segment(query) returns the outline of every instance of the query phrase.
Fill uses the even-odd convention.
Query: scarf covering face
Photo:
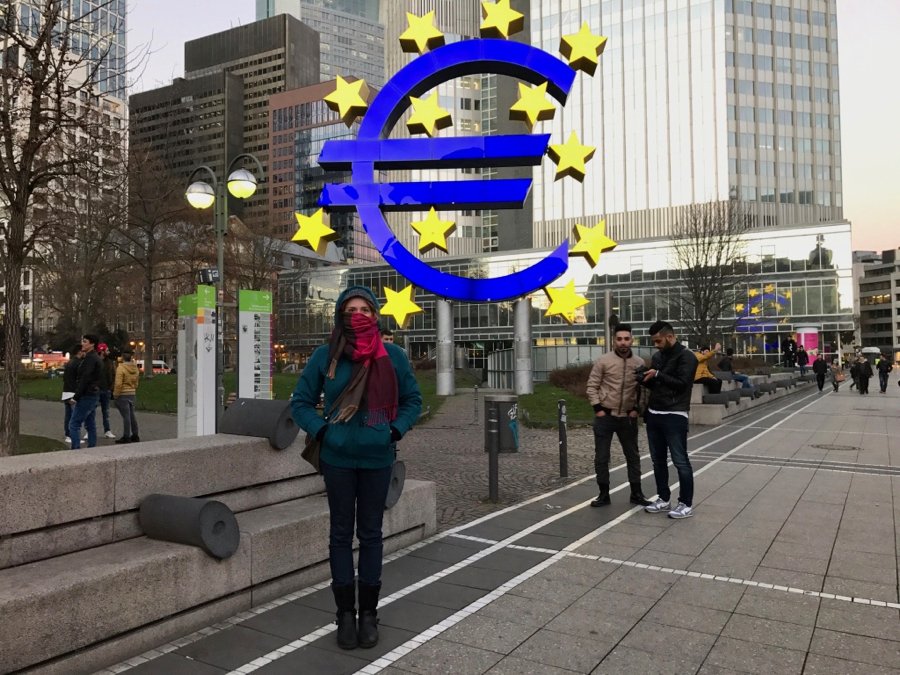
[[[351,378],[342,396],[342,407],[332,421],[341,422],[349,420],[363,405],[368,413],[368,426],[387,424],[396,419],[398,411],[398,384],[395,371],[382,341],[376,318],[357,312],[344,315],[333,331],[329,343],[329,363],[328,378],[334,379],[338,360],[343,356],[352,362]]]

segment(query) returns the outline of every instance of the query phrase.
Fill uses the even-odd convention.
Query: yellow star
[[[589,228],[579,224],[575,225],[574,233],[577,243],[570,249],[569,256],[577,255],[584,257],[589,263],[592,268],[597,266],[601,253],[615,248],[618,244],[605,234],[605,220],[601,220],[596,226]]]
[[[586,171],[585,164],[593,157],[596,147],[581,145],[573,130],[565,144],[549,145],[548,155],[557,165],[555,180],[567,176],[571,176],[580,182],[584,180]]]
[[[790,299],[792,297],[792,293],[791,291],[787,291],[783,294],[786,299]]]
[[[754,315],[758,315],[761,311],[759,306],[755,306],[751,308],[750,312]]]
[[[576,310],[590,302],[586,298],[576,293],[575,288],[575,281],[571,279],[565,287],[561,288],[553,288],[548,286],[543,289],[551,302],[545,314],[546,318],[557,314],[570,324],[574,323]]]
[[[774,304],[773,302],[773,307],[777,313],[778,312],[781,311],[783,308],[781,304],[777,302],[775,302]]]
[[[775,287],[773,284],[769,284],[764,287],[764,292],[768,294],[773,293],[775,289]]]
[[[571,68],[582,70],[590,75],[594,75],[598,62],[598,58],[605,48],[607,37],[594,35],[585,20],[578,33],[564,35],[561,40],[559,50],[568,60]]]
[[[745,306],[743,303],[739,303],[735,305],[735,310],[738,314],[744,310]]]
[[[754,288],[748,291],[749,298],[753,298],[759,295],[759,290]]]
[[[313,250],[320,255],[324,255],[328,243],[339,239],[340,235],[324,223],[324,212],[321,208],[311,216],[307,216],[295,211],[295,216],[299,226],[298,230],[293,236],[291,240],[302,244]]]
[[[337,112],[344,123],[350,127],[356,118],[364,114],[368,106],[367,99],[369,95],[369,90],[364,80],[360,79],[350,82],[338,75],[336,79],[336,86],[335,90],[323,98],[330,110]]]
[[[446,221],[440,220],[433,206],[429,211],[428,215],[424,221],[411,222],[411,227],[420,235],[419,246],[419,251],[425,253],[437,247],[447,253],[448,249],[446,237],[452,234],[456,229],[456,223],[452,221]]]
[[[422,53],[427,49],[434,49],[445,44],[445,35],[434,26],[435,11],[433,10],[420,17],[410,12],[406,12],[408,27],[399,37],[402,51],[412,53]]]
[[[400,291],[395,291],[389,287],[385,286],[384,290],[386,301],[381,310],[380,315],[393,316],[399,327],[403,328],[409,315],[422,312],[424,310],[413,301],[413,286],[410,284]]]
[[[547,82],[534,87],[530,87],[523,83],[518,83],[519,99],[510,108],[510,120],[523,120],[531,132],[537,121],[550,120],[555,116],[555,106],[545,97],[547,90]]]
[[[480,34],[482,38],[501,38],[506,39],[511,35],[524,29],[524,15],[510,8],[510,0],[499,0],[496,2],[482,1],[483,20],[480,27]]]
[[[434,132],[452,125],[451,115],[447,110],[440,107],[438,95],[435,91],[428,99],[409,96],[412,103],[413,113],[407,123],[410,134],[423,133],[431,137]]]

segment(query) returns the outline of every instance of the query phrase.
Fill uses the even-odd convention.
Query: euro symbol
[[[477,39],[451,43],[418,57],[394,75],[376,97],[362,121],[356,141],[326,141],[318,161],[325,170],[351,169],[351,184],[326,184],[318,204],[332,211],[357,210],[371,240],[386,262],[414,284],[441,297],[472,302],[505,300],[520,297],[550,284],[568,269],[568,240],[542,260],[527,268],[505,276],[486,279],[472,279],[441,272],[415,256],[399,242],[385,221],[384,211],[426,211],[432,206],[437,209],[484,209],[521,208],[531,187],[531,179],[476,180],[376,183],[374,170],[524,166],[539,165],[547,149],[550,135],[517,135],[420,139],[387,139],[388,134],[410,104],[409,96],[418,97],[439,84],[455,78],[484,73],[510,75],[534,84],[548,83],[548,92],[564,106],[576,73],[564,61],[529,45],[498,39]]]

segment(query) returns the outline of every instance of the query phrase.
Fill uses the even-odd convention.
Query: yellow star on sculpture
[[[381,310],[380,315],[393,316],[399,327],[403,328],[408,317],[413,314],[422,312],[424,310],[413,301],[413,287],[411,284],[399,291],[395,291],[389,287],[385,286],[384,290],[386,301]]]
[[[745,306],[743,303],[739,303],[735,305],[735,310],[738,314],[744,310]]]
[[[349,127],[357,117],[363,115],[368,107],[367,99],[369,95],[369,90],[364,80],[360,79],[350,82],[338,75],[336,79],[336,86],[335,90],[323,98],[330,110],[337,112],[344,123]]]
[[[748,291],[748,297],[753,298],[759,295],[759,290],[754,288]]]
[[[605,234],[605,220],[601,220],[595,227],[586,227],[580,224],[575,225],[574,232],[577,243],[570,249],[569,256],[582,256],[588,261],[592,268],[597,266],[601,253],[615,248],[618,244]]]
[[[335,240],[339,239],[340,235],[324,223],[324,212],[321,208],[309,217],[298,212],[294,213],[299,226],[298,230],[293,236],[291,240],[306,246],[320,255],[324,255],[328,243]]]
[[[412,134],[423,133],[431,137],[435,131],[451,126],[452,122],[450,113],[445,109],[440,107],[438,94],[434,93],[428,99],[409,96],[414,111],[406,125]]]
[[[480,27],[480,34],[482,38],[501,38],[506,39],[511,35],[524,29],[524,15],[510,7],[510,0],[499,0],[496,2],[482,1],[483,20]]]
[[[769,284],[764,287],[764,292],[767,293],[773,293],[775,289],[775,287],[773,284]]]
[[[399,37],[402,51],[412,53],[422,53],[427,49],[434,49],[445,44],[445,35],[434,26],[435,11],[433,10],[420,17],[410,12],[406,12],[408,27]]]
[[[548,317],[556,315],[561,317],[570,324],[574,323],[576,310],[590,302],[575,291],[575,281],[571,280],[562,288],[553,288],[548,286],[543,288],[550,301],[550,305],[546,311],[544,316]]]
[[[790,299],[792,297],[792,293],[791,291],[787,291],[783,294],[786,299]]]
[[[555,106],[546,98],[547,88],[546,82],[533,88],[523,83],[518,83],[519,99],[510,108],[510,120],[522,120],[531,132],[537,121],[550,120],[555,116]]]
[[[758,315],[761,311],[759,306],[755,306],[751,308],[750,312],[754,315]]]
[[[585,164],[593,157],[596,147],[581,145],[574,130],[570,135],[568,140],[563,144],[549,145],[548,155],[557,165],[555,181],[569,175],[580,182],[584,180],[586,171]]]
[[[411,222],[411,227],[420,235],[419,246],[419,252],[425,253],[435,248],[439,248],[448,254],[448,248],[446,237],[452,234],[456,229],[456,223],[452,221],[444,221],[439,218],[433,206],[429,211],[428,215],[424,221]]]
[[[781,304],[777,302],[776,301],[773,305],[774,310],[777,312],[781,311],[783,308]]]
[[[564,35],[561,40],[559,50],[568,60],[570,67],[576,70],[580,69],[592,76],[595,73],[599,56],[603,51],[607,41],[607,37],[595,35],[591,32],[586,20],[582,25],[578,33]]]

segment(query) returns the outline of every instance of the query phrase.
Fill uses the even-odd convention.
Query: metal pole
[[[218,432],[224,409],[225,393],[223,376],[224,372],[224,291],[225,287],[224,272],[224,239],[227,220],[227,194],[224,181],[220,181],[217,186],[220,194],[216,198],[216,220],[215,224],[216,236],[218,281],[217,285],[216,316],[216,392],[217,399],[216,408],[216,431]]]
[[[479,414],[478,405],[478,388],[479,390],[477,383],[474,386],[474,407],[473,424],[478,422],[478,417],[479,419],[478,412]]]
[[[532,394],[534,390],[532,351],[531,302],[530,298],[524,297],[514,302],[514,352],[515,364],[514,381],[516,395]]]
[[[499,500],[498,476],[499,472],[499,402],[495,401],[488,401],[488,440],[489,462],[489,500],[496,504]]]
[[[437,362],[436,367],[437,371],[436,394],[440,396],[450,396],[455,394],[454,367],[454,328],[450,301],[443,299],[438,299],[436,304],[437,322],[437,349],[436,356]]]
[[[611,301],[611,290],[604,290],[604,313],[603,317],[604,343],[604,349],[608,351],[611,349],[611,340],[609,319],[612,314]]]
[[[559,443],[559,457],[560,477],[564,478],[568,477],[567,449],[567,411],[565,399],[558,399],[558,421]]]

